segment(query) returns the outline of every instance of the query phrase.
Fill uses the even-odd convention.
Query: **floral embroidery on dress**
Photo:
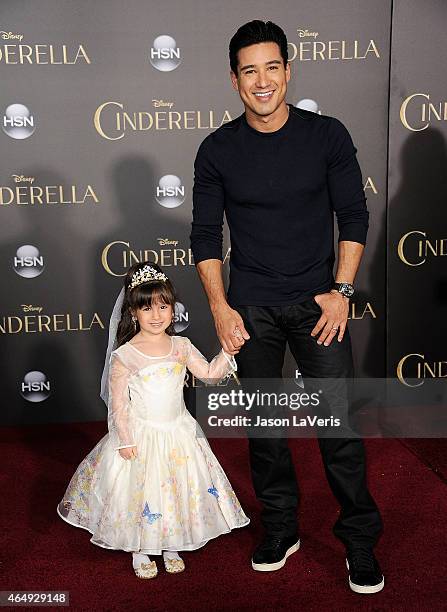
[[[181,512],[182,498],[176,475],[172,475],[162,483],[161,487],[166,500],[164,504],[165,512],[163,519],[163,524],[162,531],[164,536],[168,537],[182,534],[184,538],[186,536]]]
[[[81,525],[87,526],[88,522],[89,508],[89,495],[93,485],[96,475],[96,470],[100,457],[101,448],[98,446],[81,462],[80,466],[70,482],[65,495],[63,503],[63,507],[74,514]]]
[[[141,375],[141,379],[145,382],[148,382],[157,378],[158,377],[165,378],[171,375],[177,375],[181,374],[184,369],[184,365],[178,362],[172,366],[166,366],[160,367],[153,371]]]
[[[186,464],[186,462],[189,458],[189,456],[180,456],[176,448],[173,448],[169,455],[169,461],[175,466],[182,466]]]

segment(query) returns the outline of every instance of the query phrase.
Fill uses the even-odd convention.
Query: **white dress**
[[[163,357],[150,357],[128,342],[113,352],[111,357],[109,383],[109,433],[103,437],[78,467],[57,510],[62,519],[71,524],[88,530],[92,535],[91,542],[105,548],[160,555],[163,550],[181,551],[198,549],[211,539],[249,523],[227,478],[196,421],[185,408],[182,391],[187,367],[195,377],[207,383],[218,382],[236,370],[236,362],[222,351],[209,363],[186,337],[172,336],[170,353]],[[124,460],[116,449],[136,445],[138,456],[133,460]]]

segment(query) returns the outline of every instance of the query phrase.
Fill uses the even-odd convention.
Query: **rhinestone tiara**
[[[144,267],[138,270],[133,274],[129,288],[131,290],[137,286],[144,283],[152,281],[162,281],[167,282],[168,278],[165,274],[156,270],[149,265],[145,265]]]

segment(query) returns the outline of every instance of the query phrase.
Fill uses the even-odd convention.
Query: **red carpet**
[[[442,438],[436,439],[416,439],[409,438],[400,441],[427,465],[447,484],[447,465],[446,440]]]
[[[301,507],[302,547],[281,571],[265,574],[254,572],[250,566],[250,554],[261,533],[256,502],[250,484],[246,440],[210,440],[252,522],[250,526],[214,540],[199,551],[183,554],[188,569],[181,575],[167,575],[159,564],[159,577],[148,581],[139,580],[133,575],[129,553],[102,550],[90,543],[88,532],[67,525],[56,514],[56,507],[76,466],[105,431],[102,423],[67,425],[33,426],[1,429],[3,451],[1,464],[2,568],[1,590],[66,590],[70,592],[70,609],[77,610],[263,610],[393,610],[421,611],[446,609],[447,583],[445,574],[447,497],[446,484],[397,440],[367,440],[370,487],[383,513],[385,531],[376,550],[386,577],[384,592],[368,596],[354,594],[348,589],[343,547],[330,532],[338,508],[326,484],[316,442],[312,440],[296,440],[291,443],[303,497]]]

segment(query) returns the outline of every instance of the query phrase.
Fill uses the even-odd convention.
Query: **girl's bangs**
[[[145,283],[133,289],[130,298],[132,308],[140,309],[144,307],[149,306],[159,301],[168,305],[174,305],[175,300],[165,283]]]

